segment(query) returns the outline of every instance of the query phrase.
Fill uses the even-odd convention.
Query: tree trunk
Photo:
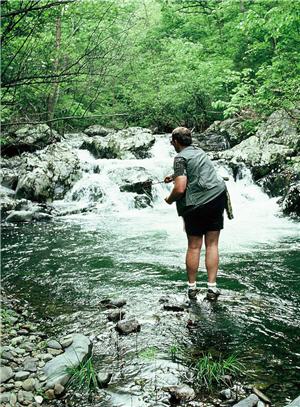
[[[60,66],[60,60],[61,38],[61,25],[62,19],[63,9],[61,6],[60,11],[60,13],[56,20],[56,36],[55,45],[56,55],[54,63],[54,74],[58,74]],[[58,100],[60,87],[59,77],[57,77],[58,80],[54,82],[48,98],[48,107],[47,112],[48,120],[52,120],[54,117],[55,108]]]

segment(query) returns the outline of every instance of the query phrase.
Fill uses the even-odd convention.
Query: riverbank
[[[87,389],[69,386],[71,375],[54,374],[57,367],[57,362],[73,345],[74,332],[67,336],[55,338],[42,331],[43,322],[37,319],[27,303],[19,301],[12,296],[8,296],[2,289],[1,296],[2,333],[1,374],[1,391],[0,398],[3,406],[66,406],[78,406],[106,406],[107,394],[104,388],[113,384],[115,378],[120,372],[112,372],[107,366],[106,371],[95,373],[96,386],[89,393]],[[219,386],[214,386],[214,390],[207,392],[199,391],[199,383],[194,379],[190,368],[190,378],[177,385],[166,385],[155,389],[158,405],[179,405],[194,407],[201,407],[252,406],[267,407],[272,405],[270,399],[246,380],[248,384],[243,384],[235,380],[233,376],[227,375],[222,379]],[[126,311],[122,308],[127,305],[125,300],[104,300],[99,305],[99,309],[107,318],[107,333],[113,327],[119,332],[115,335],[135,335],[143,328],[136,320],[126,320]],[[160,302],[171,319],[181,319],[183,323],[187,323],[188,329],[196,329],[197,323],[190,319],[186,319],[187,305],[170,303],[167,298],[161,298]],[[85,341],[91,344],[90,350],[85,353],[85,358],[91,357],[92,342],[95,344],[96,355],[104,333],[102,335],[86,337]],[[140,354],[149,359],[155,354],[155,346]],[[178,363],[179,349],[173,346],[172,358]],[[122,352],[116,345],[111,343],[108,351],[114,353]],[[55,365],[56,360],[56,365],[52,372],[47,371],[47,365]],[[73,362],[73,366],[80,365],[79,360]],[[131,363],[125,358],[122,363]],[[142,388],[146,384],[138,383]]]

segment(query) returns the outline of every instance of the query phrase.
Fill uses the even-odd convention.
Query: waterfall
[[[170,192],[172,184],[167,185],[156,183],[163,180],[165,176],[172,173],[173,158],[176,154],[166,135],[157,135],[155,143],[151,150],[150,158],[125,160],[113,159],[96,159],[86,150],[76,150],[83,169],[82,177],[65,196],[64,200],[53,202],[57,208],[79,209],[92,207],[92,211],[88,213],[69,216],[69,219],[91,220],[93,224],[100,222],[102,226],[127,235],[131,233],[142,236],[148,233],[168,233],[171,244],[181,249],[185,244],[185,236],[182,230],[182,220],[178,218],[174,204],[170,206],[165,203],[164,199]],[[257,245],[268,244],[288,236],[299,235],[299,225],[281,216],[279,207],[277,203],[278,198],[269,198],[258,185],[254,183],[249,169],[242,165],[238,175],[235,180],[229,166],[216,161],[215,166],[219,175],[228,178],[227,185],[231,197],[234,214],[234,220],[228,220],[225,214],[225,227],[222,233],[221,246],[230,251],[246,251]],[[138,180],[149,179],[153,180],[152,191],[152,206],[138,209],[136,205],[137,193],[120,191],[120,185],[133,179]]]

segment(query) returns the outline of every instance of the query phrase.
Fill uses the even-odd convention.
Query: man
[[[205,264],[208,276],[208,282],[207,299],[215,301],[220,294],[216,284],[216,280],[219,262],[218,244],[220,232],[223,227],[223,214],[226,204],[226,187],[223,179],[218,177],[211,161],[202,149],[192,145],[191,131],[184,127],[179,127],[173,130],[171,142],[177,153],[178,153],[174,160],[174,174],[170,176],[165,177],[164,182],[167,183],[174,181],[174,187],[170,194],[165,200],[169,204],[176,202],[178,215],[183,217],[188,241],[188,247],[186,255],[186,265],[188,280],[188,297],[195,300],[197,295],[196,282],[197,273],[200,259],[200,253],[204,235],[204,240],[206,249],[205,258]]]

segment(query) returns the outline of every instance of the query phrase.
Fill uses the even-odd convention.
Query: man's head
[[[178,127],[173,130],[171,143],[174,147],[176,151],[177,152],[181,151],[184,148],[192,144],[192,140],[191,131],[188,129],[184,127]]]

